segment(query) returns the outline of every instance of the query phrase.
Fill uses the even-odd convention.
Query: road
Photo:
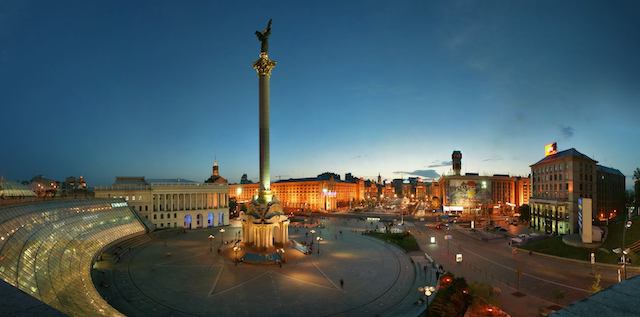
[[[469,231],[455,227],[451,230],[438,230],[427,228],[425,222],[415,222],[410,230],[416,236],[422,249],[430,255],[447,270],[463,276],[471,281],[483,282],[492,285],[507,285],[511,294],[516,291],[537,298],[540,305],[555,303],[563,306],[590,295],[590,287],[594,280],[592,269],[602,275],[601,286],[606,287],[617,282],[617,269],[613,267],[596,265],[593,269],[591,265],[537,255],[530,255],[526,252],[513,252],[506,239],[482,241],[472,237]],[[455,263],[455,256],[458,252],[463,255],[463,263]],[[436,244],[430,244],[428,240],[432,236],[436,236]],[[448,241],[444,239],[444,235],[451,235],[452,239]],[[535,315],[535,310],[523,313],[527,315]],[[515,317],[523,314],[516,314],[512,312]],[[504,310],[509,311],[506,305]]]

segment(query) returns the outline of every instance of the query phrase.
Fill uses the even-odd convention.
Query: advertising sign
[[[447,182],[447,187],[446,194],[450,207],[457,206],[468,208],[475,208],[480,204],[486,203],[491,200],[491,184],[485,180],[473,179],[452,179]]]
[[[555,141],[554,143],[546,144],[545,147],[545,156],[547,156],[552,155],[557,153],[557,144]]]

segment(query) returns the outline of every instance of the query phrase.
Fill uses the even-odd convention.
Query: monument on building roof
[[[261,250],[266,250],[287,245],[289,240],[288,235],[288,229],[289,221],[282,211],[282,207],[276,197],[274,197],[270,189],[270,174],[269,167],[270,163],[269,142],[269,88],[271,73],[277,63],[268,57],[268,40],[271,33],[272,20],[269,20],[267,27],[262,31],[256,31],[256,35],[261,43],[260,57],[253,63],[253,67],[256,71],[259,79],[259,156],[260,182],[258,196],[249,204],[247,212],[242,217],[242,227],[243,231],[242,240],[246,247]]]

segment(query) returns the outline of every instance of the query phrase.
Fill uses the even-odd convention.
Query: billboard
[[[583,243],[593,243],[592,232],[592,200],[589,198],[582,198],[582,197],[578,199],[578,222],[579,232],[581,239]]]
[[[488,180],[474,179],[467,180],[461,179],[452,179],[447,182],[446,196],[447,194],[448,205],[457,206],[462,206],[466,208],[475,208],[480,204],[488,203],[491,198],[491,184]]]
[[[554,143],[546,144],[545,147],[545,156],[547,156],[552,155],[557,153],[557,144],[555,141]]]

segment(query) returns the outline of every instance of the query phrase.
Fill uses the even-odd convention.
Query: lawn
[[[368,232],[365,234],[391,243],[395,244],[401,248],[408,252],[411,251],[416,251],[420,250],[420,249],[416,240],[411,234],[407,233],[388,233],[372,232]]]
[[[526,244],[521,248],[547,254],[586,261],[590,261],[590,254],[594,250],[573,247],[563,244],[561,236],[555,236],[547,239],[535,241]],[[612,252],[613,249],[621,247],[623,222],[610,223],[608,227],[608,236],[603,244],[596,252],[596,261],[602,263],[617,264],[619,260],[619,256]],[[637,223],[627,230],[625,240],[627,247],[635,241],[640,240],[640,223],[633,221]],[[640,262],[640,255],[632,253],[631,257],[632,265],[638,265]],[[633,220],[640,220],[637,218]]]

